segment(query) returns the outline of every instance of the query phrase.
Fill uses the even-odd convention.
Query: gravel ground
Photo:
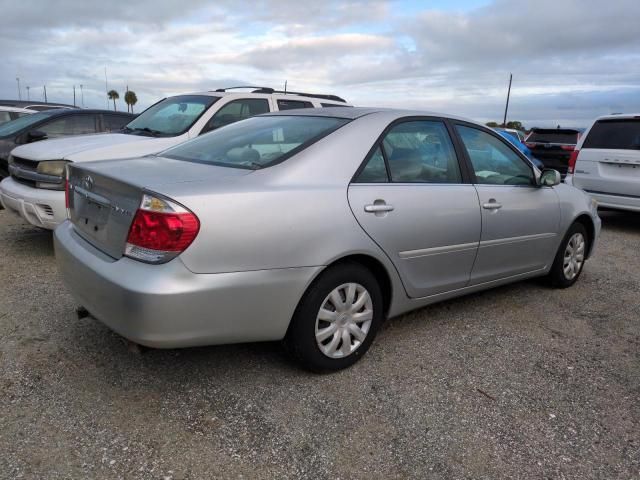
[[[222,478],[482,478],[627,479],[640,477],[640,215],[603,213],[604,228],[595,258],[590,259],[579,282],[571,290],[550,290],[537,281],[524,282],[432,306],[387,322],[367,356],[351,369],[332,375],[311,375],[290,364],[278,344],[258,344],[135,353],[105,327],[91,319],[77,320],[73,302],[57,276],[50,233],[26,226],[6,211],[0,213],[0,478],[162,478],[179,479]]]

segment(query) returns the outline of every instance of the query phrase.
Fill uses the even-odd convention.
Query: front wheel
[[[584,266],[588,249],[588,238],[585,227],[580,223],[574,223],[569,229],[559,248],[548,276],[551,285],[556,288],[566,288],[572,285],[576,282],[580,275]]]
[[[290,353],[304,367],[313,371],[335,371],[351,366],[368,350],[383,318],[383,303],[380,288],[373,274],[367,268],[355,263],[349,263],[328,268],[313,283],[304,295],[293,316],[289,330],[285,339],[285,345]]]

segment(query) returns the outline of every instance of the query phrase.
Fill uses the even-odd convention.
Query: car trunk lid
[[[117,160],[84,164],[70,164],[68,176],[68,200],[69,218],[76,232],[95,247],[117,260],[122,257],[131,224],[145,192],[160,194],[171,190],[170,186],[177,183],[200,182],[208,182],[213,190],[217,184],[229,182],[235,177],[239,177],[249,174],[250,170],[227,168],[170,159],[160,157],[151,156],[138,159]]]

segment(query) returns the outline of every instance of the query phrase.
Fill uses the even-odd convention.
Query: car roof
[[[421,110],[415,110],[377,107],[331,107],[333,108],[295,109],[266,113],[259,116],[279,116],[283,115],[308,116],[315,116],[341,118],[349,119],[353,120],[368,115],[383,114],[391,118],[416,117],[428,116],[429,117],[439,117],[462,121],[488,128],[477,121],[455,115],[431,111]]]
[[[596,117],[596,121],[606,119],[640,119],[640,113],[636,113],[624,114],[620,113],[622,114],[614,114],[604,115],[597,118]]]
[[[61,108],[59,109],[52,109],[37,113],[46,113],[52,116],[71,115],[80,113],[85,114],[113,114],[117,115],[135,117],[136,115],[131,113],[101,109],[73,109]]]
[[[35,112],[37,111],[24,108],[8,106],[0,104],[0,111],[11,112],[27,113],[31,114],[32,113],[37,113]]]
[[[72,105],[65,104],[61,103],[54,103],[40,102],[21,100],[0,100],[0,106],[9,106],[22,108],[26,108],[34,106],[58,107],[73,108],[77,108]]]
[[[192,95],[201,95],[219,97],[219,98],[228,96],[237,97],[244,97],[256,95],[272,95],[294,99],[303,99],[307,100],[312,99],[325,103],[329,103],[339,105],[348,105],[348,102],[327,98],[319,94],[310,94],[287,92],[287,93],[276,91],[272,92],[262,91],[237,91],[207,91],[193,92],[168,96],[168,98],[172,97]]]

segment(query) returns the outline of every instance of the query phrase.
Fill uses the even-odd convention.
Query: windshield
[[[346,119],[326,117],[300,116],[266,116],[264,117],[255,117],[232,124],[167,150],[159,155],[176,159],[239,168],[258,169],[282,162],[348,122]]]
[[[23,116],[0,125],[0,137],[4,137],[13,135],[26,128],[52,116],[58,112],[55,110],[48,110],[50,111],[41,112]]]
[[[168,98],[161,101],[144,111],[124,128],[124,132],[152,136],[174,136],[179,135],[187,131],[213,103],[221,97],[206,95],[183,95]]]

